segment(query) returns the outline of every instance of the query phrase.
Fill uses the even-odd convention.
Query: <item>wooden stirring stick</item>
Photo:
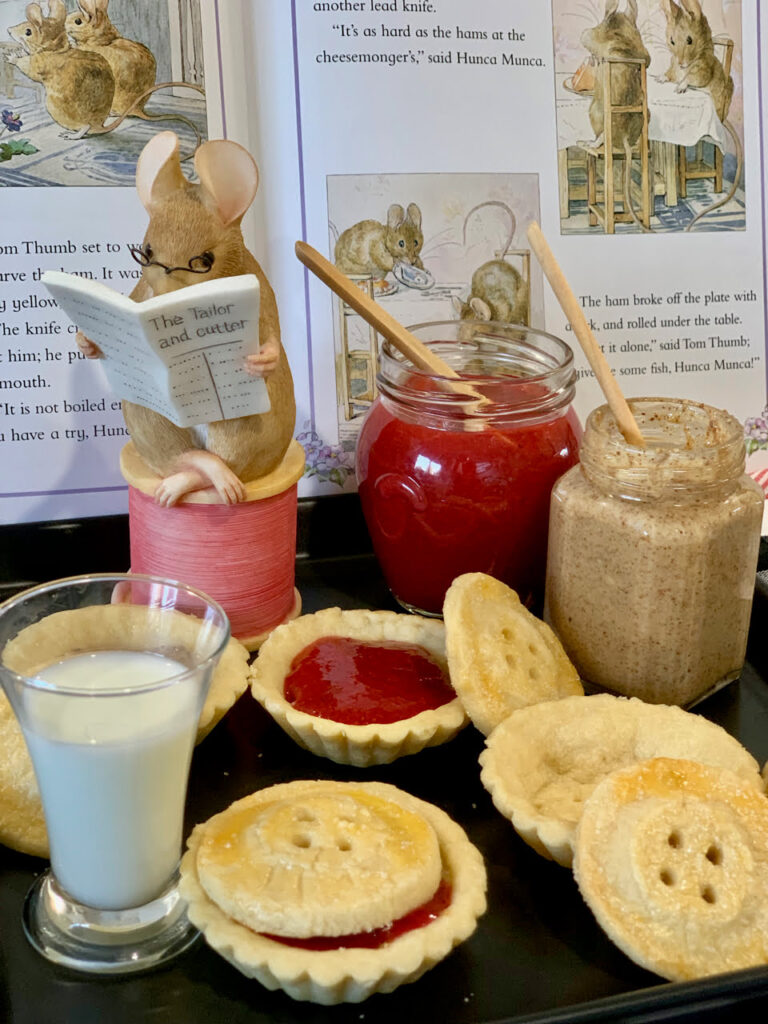
[[[600,385],[621,432],[627,442],[638,447],[645,447],[645,440],[629,407],[592,332],[579,304],[537,223],[532,221],[527,232],[528,239],[557,298],[579,342]]]
[[[391,343],[419,369],[447,378],[460,379],[460,375],[417,337],[412,334],[316,250],[303,241],[296,241],[295,252],[299,260]],[[465,382],[453,386],[446,381],[446,386],[455,392],[475,399],[477,404],[486,404],[489,400]]]

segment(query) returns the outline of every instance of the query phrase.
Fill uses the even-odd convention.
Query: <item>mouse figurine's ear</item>
[[[607,17],[616,12],[618,8],[618,0],[606,0],[604,15]]]
[[[211,140],[202,144],[195,152],[194,165],[203,188],[216,208],[224,224],[228,225],[239,221],[251,205],[258,189],[259,177],[258,167],[250,153],[237,143],[227,140]]]
[[[638,8],[636,0],[628,0],[626,10],[627,17],[637,26],[638,12]]]
[[[181,169],[179,158],[179,140],[175,133],[170,131],[163,131],[154,136],[145,146],[138,159],[136,169],[136,186],[139,197],[146,210],[150,213],[152,206],[170,197],[188,184]]]

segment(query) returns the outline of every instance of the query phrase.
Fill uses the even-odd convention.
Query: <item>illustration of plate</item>
[[[386,280],[382,286],[374,286],[374,295],[377,297],[382,297],[390,295],[398,291],[398,284],[392,281]]]
[[[594,94],[592,89],[574,89],[572,82],[572,78],[569,77],[563,81],[563,87],[569,92],[575,95],[587,96],[591,96]]]
[[[434,283],[434,277],[429,271],[401,261],[394,264],[393,273],[397,280],[408,288],[412,288],[420,290],[425,290],[431,287]]]

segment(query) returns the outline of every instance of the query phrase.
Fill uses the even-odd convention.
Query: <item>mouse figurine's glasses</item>
[[[162,267],[167,275],[177,270],[185,271],[197,274],[204,274],[209,272],[215,261],[215,257],[212,252],[206,251],[199,255],[192,257],[186,266],[169,266],[155,259],[154,259],[152,247],[148,244],[143,247],[132,245],[129,248],[132,258],[144,268],[153,265]]]

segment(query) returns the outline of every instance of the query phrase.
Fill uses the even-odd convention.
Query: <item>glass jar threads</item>
[[[580,427],[571,406],[575,381],[572,351],[556,337],[526,327],[465,321],[447,321],[419,325],[410,331],[435,350],[482,399],[458,393],[445,378],[417,369],[386,341],[382,348],[378,395],[367,416],[358,439],[356,465],[360,499],[375,551],[390,590],[403,608],[429,615],[441,615],[444,594],[456,576],[473,571],[489,573],[516,589],[522,601],[540,601],[543,595],[549,501],[554,481],[577,461]]]
[[[606,405],[594,410],[587,420],[579,465],[570,470],[554,487],[551,513],[545,613],[586,684],[652,702],[687,705],[740,674],[744,661],[761,528],[763,492],[744,471],[745,448],[742,425],[727,412],[691,401],[644,397],[629,402],[647,444],[645,448],[627,445]]]

